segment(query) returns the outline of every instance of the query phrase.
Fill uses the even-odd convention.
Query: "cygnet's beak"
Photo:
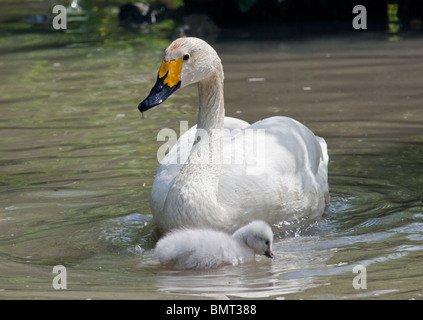
[[[151,90],[147,98],[140,103],[138,107],[139,111],[142,112],[146,111],[151,108],[160,104],[166,100],[169,96],[179,88],[181,83],[180,79],[183,61],[183,59],[175,59],[167,62],[163,60],[162,64],[159,70],[156,83]]]
[[[271,250],[266,250],[264,254],[265,256],[272,259],[272,260],[276,260],[276,257],[275,256]]]

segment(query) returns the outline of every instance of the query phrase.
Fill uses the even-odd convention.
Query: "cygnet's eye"
[[[184,62],[185,61],[188,61],[190,57],[190,55],[189,54],[185,54],[183,57]]]
[[[265,245],[269,245],[269,241],[265,241]]]

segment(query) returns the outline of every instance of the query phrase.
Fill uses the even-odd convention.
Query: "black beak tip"
[[[180,87],[180,82],[176,85],[172,87],[166,86],[168,85],[163,84],[164,78],[158,78],[156,83],[154,87],[152,88],[150,93],[148,97],[141,102],[138,106],[139,112],[144,112],[160,104],[166,100],[170,95]]]
[[[146,111],[161,103],[163,101],[161,101],[158,103],[150,103],[152,102],[148,100],[150,100],[148,96],[146,99],[141,102],[138,106],[138,109],[141,113]]]
[[[145,111],[146,109],[145,110],[145,106],[142,101],[138,106],[138,109],[141,113]]]

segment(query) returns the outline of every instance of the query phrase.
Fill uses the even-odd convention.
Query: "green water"
[[[157,165],[156,153],[162,142],[156,141],[157,133],[165,126],[179,131],[179,120],[195,125],[197,97],[194,86],[180,90],[163,105],[146,113],[143,120],[136,107],[153,85],[164,49],[171,42],[155,29],[138,35],[118,28],[110,13],[101,20],[79,25],[67,31],[55,31],[44,25],[31,26],[18,20],[0,23],[0,105],[2,114],[0,124],[0,298],[92,299],[178,299],[183,298],[356,299],[422,299],[423,295],[423,100],[422,89],[423,47],[421,39],[406,39],[392,44],[380,35],[367,35],[350,38],[324,38],[295,41],[251,41],[235,39],[214,44],[224,63],[226,114],[252,122],[274,115],[288,115],[304,123],[327,141],[330,155],[329,178],[331,194],[329,213],[316,224],[293,232],[277,234],[274,250],[279,259],[271,263],[258,257],[257,263],[205,272],[173,271],[160,268],[156,259],[151,253],[158,236],[149,208],[149,196]],[[54,290],[52,268],[61,264],[67,269],[67,290]],[[353,267],[363,265],[367,271],[367,289],[355,289]],[[144,254],[137,254],[134,249],[137,244],[144,249]],[[249,78],[265,78],[263,82],[248,81]]]

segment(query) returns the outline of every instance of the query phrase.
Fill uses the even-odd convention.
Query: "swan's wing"
[[[322,152],[323,160],[321,161],[320,162],[317,174],[316,173],[316,178],[318,183],[325,195],[326,207],[325,209],[328,209],[329,203],[329,195],[328,174],[328,166],[329,158],[328,154],[326,141],[321,137],[316,137],[320,145]]]
[[[279,221],[274,212],[286,212],[286,216],[297,217],[304,213],[310,215],[310,210],[317,213],[321,209],[313,207],[320,206],[322,189],[327,188],[327,157],[326,144],[323,139],[318,139],[310,130],[300,123],[290,118],[284,117],[273,117],[255,123],[232,138],[232,143],[224,145],[224,153],[231,153],[232,163],[224,166],[219,184],[219,200],[224,208],[233,214],[239,216],[247,222],[254,218],[261,218],[267,221]],[[243,159],[245,163],[239,163],[239,159]]]
[[[250,126],[245,130],[264,130],[266,138],[266,165],[270,166],[279,172],[296,172],[310,169],[313,173],[317,173],[318,168],[323,158],[322,150],[320,144],[313,133],[308,128],[292,118],[278,116],[259,121]]]
[[[189,155],[194,142],[197,125],[195,125],[183,134],[182,134],[174,146],[170,150],[166,156],[161,160],[158,168],[152,188],[151,195],[150,204],[152,212],[158,212],[163,209],[164,203],[170,187],[172,185],[175,178],[178,174]],[[224,121],[225,139],[231,139],[231,135],[236,133],[250,125],[248,123],[242,120],[230,117],[225,117]]]
[[[239,129],[244,129],[251,125],[247,122],[246,121],[231,117],[225,117],[224,120],[224,129],[231,132],[231,134],[234,130]]]

